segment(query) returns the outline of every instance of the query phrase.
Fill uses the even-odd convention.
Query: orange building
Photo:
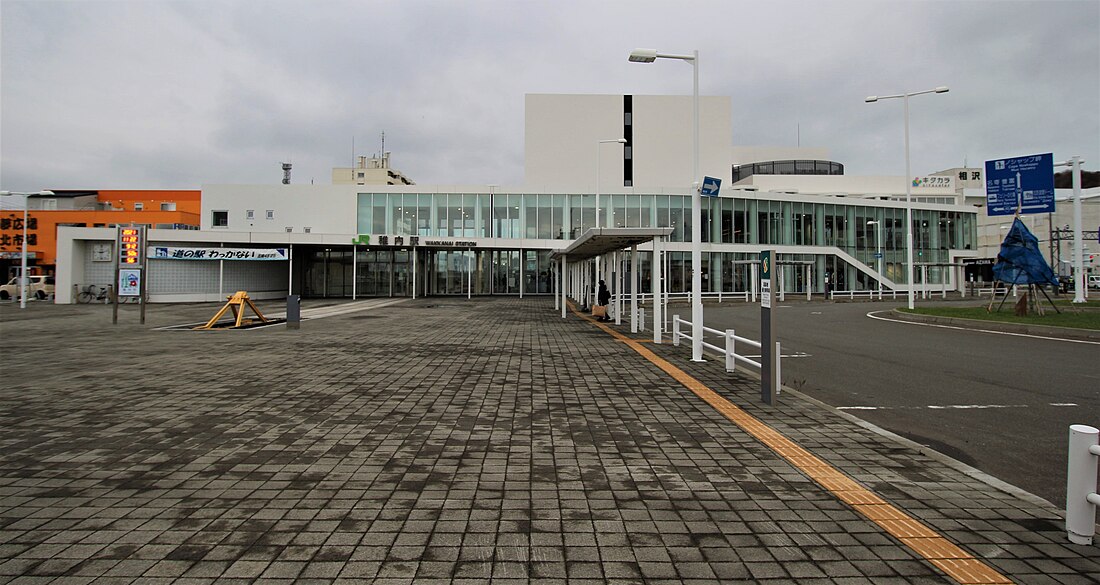
[[[100,227],[135,224],[157,229],[199,229],[201,208],[201,190],[55,190],[53,195],[30,195],[27,200],[27,261],[29,274],[51,274],[56,261],[57,226]],[[23,210],[4,209],[0,213],[0,265],[6,276],[13,276],[20,265],[23,240]]]

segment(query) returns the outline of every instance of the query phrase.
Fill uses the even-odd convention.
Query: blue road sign
[[[704,176],[704,178],[700,192],[701,196],[706,197],[718,197],[721,183],[721,179],[707,176]]]
[[[883,253],[879,252],[877,252],[873,255],[876,259],[880,259],[883,258]]]
[[[1053,161],[1052,153],[986,161],[985,166],[986,176],[987,214],[991,216],[1015,214],[1018,207],[1021,213],[1046,213],[1055,211],[1054,194]]]

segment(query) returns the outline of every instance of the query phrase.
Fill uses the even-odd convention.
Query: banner
[[[151,246],[148,249],[148,257],[152,259],[199,260],[235,260],[276,261],[289,259],[287,248],[226,248],[210,247],[206,248]]]

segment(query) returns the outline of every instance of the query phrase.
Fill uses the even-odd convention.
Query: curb
[[[797,399],[827,410],[863,428],[906,447],[916,450],[920,453],[993,488],[1049,512],[1053,518],[1064,519],[1064,510],[1043,498],[942,453],[933,448],[904,437],[860,418],[783,384],[781,393],[791,395]],[[759,375],[751,371],[743,371],[742,373],[759,380]]]
[[[892,309],[890,315],[902,321],[943,325],[950,325],[970,329],[1034,335],[1072,340],[1100,342],[1100,330],[1080,329],[1075,328],[1001,322],[949,317],[914,314]]]

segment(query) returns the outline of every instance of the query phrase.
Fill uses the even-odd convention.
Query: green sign
[[[369,245],[371,236],[367,234],[359,234],[357,238],[353,238],[352,244]]]
[[[762,251],[760,255],[761,267],[761,279],[771,279],[771,250],[768,251]]]

